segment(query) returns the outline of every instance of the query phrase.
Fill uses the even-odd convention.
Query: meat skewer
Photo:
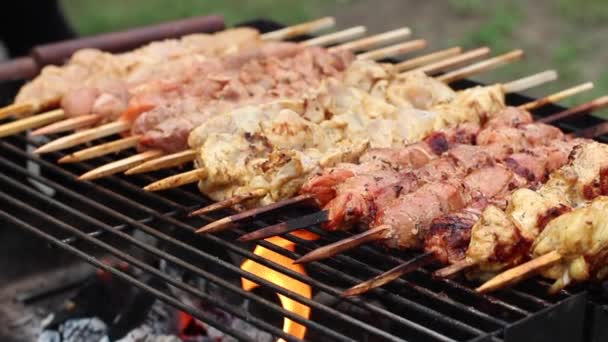
[[[178,166],[194,160],[196,153],[193,151],[183,151],[157,158],[148,162],[139,165],[127,171],[126,174],[134,174],[153,171]],[[76,152],[74,154],[63,157],[59,162],[77,162],[96,157],[100,155],[99,150],[109,153],[115,152],[118,150],[102,144]],[[402,64],[409,62],[407,60],[394,66],[397,70],[401,70],[399,64],[408,69],[422,65],[419,63],[431,62],[443,57],[456,55],[460,53],[461,49],[457,47],[441,51],[439,54],[434,53],[411,60],[416,63]]]
[[[600,281],[608,276],[608,270],[606,266],[608,261],[608,232],[605,219],[608,208],[608,196],[599,196],[584,206],[563,214],[549,222],[533,243],[530,250],[531,260],[498,275],[477,288],[477,292],[489,292],[509,286],[539,272],[545,277],[556,280],[549,290],[550,293],[555,293],[573,282],[582,282],[590,279]]]
[[[166,182],[162,180],[147,187],[146,189],[151,190],[158,190],[163,188],[168,184],[174,185],[177,184],[183,184],[183,182],[181,181],[174,181],[174,179],[179,177],[179,175],[175,176],[174,177],[174,178],[168,179]],[[394,98],[399,97],[403,99],[397,99],[397,102],[402,102],[406,99],[402,98],[402,95],[395,93],[391,95],[393,93],[387,93],[388,96],[392,96]],[[410,74],[412,75],[407,77],[415,77],[411,80],[416,81],[418,76],[414,76],[416,75],[423,75],[419,73],[417,74]],[[428,82],[429,82],[428,86],[435,84],[439,84],[435,81],[430,81],[430,78]],[[408,87],[412,87],[416,88],[421,86],[419,85],[414,85],[417,83],[413,83]],[[359,132],[356,134],[363,134],[363,136],[365,136],[366,132]],[[515,54],[508,54],[507,57],[512,58],[511,56]],[[419,90],[422,92],[427,91],[431,91],[430,89],[428,90],[421,90],[423,89]],[[388,104],[388,107],[392,108],[393,105]],[[332,100],[335,101],[344,101],[342,100]],[[392,86],[389,86],[389,92],[390,90]],[[354,109],[354,107],[352,108],[355,110],[360,110],[358,109]],[[402,114],[395,113],[395,114],[400,115]],[[426,86],[422,86],[421,88],[423,88]],[[392,117],[390,120],[394,120]],[[314,100],[313,102],[317,101],[318,100]],[[338,126],[337,128],[341,130]],[[406,83],[404,84],[408,84],[410,83]],[[542,76],[545,77],[545,75]],[[348,93],[348,92],[349,91],[345,92]],[[192,178],[189,179],[192,180]],[[430,95],[433,96],[435,95]],[[388,114],[391,115],[393,114]],[[446,118],[447,120],[447,115]],[[338,133],[341,134],[343,133]],[[408,138],[409,139],[412,137]],[[366,139],[368,138],[363,138]]]
[[[493,204],[484,209],[479,220],[473,227],[465,259],[469,268],[475,267],[472,273],[482,279],[525,260],[528,248],[552,219],[578,206],[585,205],[599,195],[604,195],[608,188],[605,184],[608,180],[608,146],[595,142],[584,142],[573,151],[569,164],[551,174],[549,181],[536,191],[521,189],[513,193],[508,205],[504,210]],[[450,269],[439,271],[439,275],[450,275]],[[487,238],[494,235],[493,239]]]
[[[200,72],[204,74],[216,71],[218,64],[222,64],[222,56],[232,56],[226,63],[236,67],[250,59],[254,59],[261,53],[290,53],[290,44],[279,45],[273,48],[277,43],[264,43],[257,31],[243,28],[223,32],[227,37],[217,34],[209,52],[184,54],[174,57],[170,55],[171,50],[161,52],[169,55],[162,59],[149,61],[144,58],[142,62],[140,57],[134,60],[126,59],[130,64],[139,63],[134,66],[126,65],[126,71],[98,74],[87,83],[81,83],[69,89],[60,97],[64,115],[77,117],[82,114],[88,114],[92,112],[99,115],[99,121],[111,119],[125,110],[128,103],[131,91],[141,92],[149,88],[156,89],[163,86],[163,79],[173,80],[186,79],[193,76],[192,72],[200,68]],[[320,36],[301,43],[302,46],[312,46],[335,43],[348,38],[362,34],[365,30],[361,26],[355,28]],[[20,94],[35,91],[37,87],[44,86],[43,80],[38,83],[32,83],[24,86]],[[239,40],[233,42],[226,40],[236,35]],[[159,49],[152,45],[148,48],[153,53]],[[112,62],[113,55],[108,56]],[[84,117],[87,122],[90,117]],[[0,136],[3,127],[0,126]]]
[[[404,39],[411,35],[411,30],[407,27],[394,30],[342,44],[328,49],[328,51],[332,52],[349,51],[353,52],[368,49],[390,43],[394,42],[400,39]],[[100,116],[95,114],[89,114],[87,115],[81,115],[60,121],[47,126],[42,127],[32,132],[32,135],[40,135],[57,133],[91,126],[100,120]],[[388,51],[376,50],[376,53],[398,54],[407,50],[417,48],[422,42],[418,40],[394,46]],[[362,57],[372,59],[376,56],[364,56],[362,53]]]
[[[214,222],[202,228],[203,232],[209,229],[213,230],[217,230],[226,225],[230,223],[234,223],[235,219],[231,217],[227,217],[220,220]],[[254,216],[258,214],[264,207],[253,209],[248,212],[250,216]],[[467,106],[459,111],[466,114],[467,110],[472,116],[477,114],[471,113],[471,109],[465,109],[469,107]],[[500,105],[496,111],[501,108],[505,105]],[[422,155],[427,155],[429,152],[426,152]],[[473,98],[478,99],[475,95]],[[486,108],[492,108],[491,106]],[[478,89],[483,89],[482,87]],[[475,94],[474,92],[471,94]],[[508,85],[507,88],[508,90]],[[489,105],[484,105],[487,106]],[[394,145],[397,146],[399,145]]]
[[[255,59],[240,68],[241,72],[235,69],[236,75],[231,75],[227,69],[221,77],[227,77],[224,83],[212,74],[208,77],[201,78],[194,80],[193,87],[191,91],[186,88],[190,85],[177,85],[184,89],[182,94],[171,91],[172,96],[177,96],[178,100],[171,98],[151,104],[148,98],[165,94],[149,94],[145,91],[133,100],[133,115],[129,114],[130,108],[119,121],[102,126],[107,128],[105,135],[115,134],[130,129],[133,121],[132,134],[140,134],[144,130],[149,130],[164,119],[178,120],[184,113],[180,113],[180,108],[184,107],[183,111],[192,111],[194,115],[190,115],[189,120],[201,120],[195,118],[199,111],[208,111],[211,104],[215,106],[229,106],[244,95],[243,101],[253,101],[262,96],[271,96],[288,95],[307,83],[313,82],[318,73],[330,75],[340,71],[346,64],[350,63],[350,56],[330,54],[320,49],[314,50],[302,50],[294,50],[295,54],[289,58],[270,57],[259,60]],[[303,74],[289,86],[288,79],[274,79],[280,82],[268,84],[267,79],[272,73],[272,67],[280,73],[282,68],[281,63],[295,63],[299,61],[300,65],[294,65],[295,70],[299,70],[305,67],[310,67],[312,74]],[[58,139],[40,147],[36,152],[43,153],[54,151],[73,146],[86,141],[88,130]],[[194,97],[190,94],[198,89],[197,83],[207,87],[209,82],[217,89],[211,88],[205,97],[198,96]],[[408,49],[421,48],[426,44],[422,39],[408,43]],[[166,141],[180,141],[176,145],[185,144],[183,137],[176,136]],[[267,70],[255,71],[259,75],[249,74],[249,69],[269,68]],[[147,138],[141,141],[148,147],[151,141],[155,142],[154,138]],[[162,142],[159,148],[176,149]],[[142,98],[144,106],[139,108],[138,98]],[[267,93],[260,92],[269,86],[273,87]],[[259,72],[271,72],[267,77]],[[92,134],[91,139],[100,137]],[[293,50],[298,45],[291,44]],[[308,56],[312,54],[312,61]],[[298,75],[294,72],[292,76]]]
[[[491,198],[512,188],[518,188],[525,184],[526,179],[522,177],[510,162],[514,156],[522,153],[546,153],[546,147],[534,146],[547,140],[561,139],[559,129],[541,124],[529,123],[516,129],[522,132],[514,132],[513,128],[508,127],[507,131],[515,133],[506,140],[493,141],[488,145],[467,146],[448,152],[447,160],[453,165],[444,172],[436,172],[429,177],[429,181],[413,192],[398,190],[396,199],[392,193],[394,185],[389,185],[389,199],[375,196],[370,199],[377,211],[369,219],[365,213],[365,221],[371,221],[370,228],[385,231],[378,239],[392,248],[407,249],[421,249],[424,245],[424,240],[429,234],[431,223],[436,219],[444,215],[461,210],[485,198]],[[297,262],[309,262],[332,256],[345,250],[343,242],[339,242],[319,248],[301,257]],[[482,137],[495,130],[494,126],[481,131],[477,139],[478,143]],[[491,160],[496,160],[496,164],[488,164]],[[355,246],[351,242],[349,247]],[[353,240],[358,240],[356,235]]]
[[[117,161],[109,165],[103,166],[102,173],[97,170],[93,170],[84,175],[81,176],[81,179],[91,179],[98,178],[100,174],[106,175],[113,173],[108,170],[114,169],[114,173],[118,172],[123,171],[133,166],[134,163],[131,163],[132,158],[127,159],[129,160],[123,161]],[[180,139],[184,139],[183,136],[177,135],[175,131],[166,136],[162,135],[162,139],[159,143],[165,144],[163,141],[171,142],[171,144],[176,144]],[[183,125],[185,122],[181,119],[177,119],[182,121],[177,121],[170,118],[167,122],[163,122],[158,126],[163,126],[168,127],[173,131],[173,122],[175,121],[175,123],[179,122],[179,125]],[[194,127],[195,123],[198,125],[197,121],[201,120],[193,117],[194,121],[185,126],[179,129],[185,132],[190,130],[189,126],[190,127]],[[512,58],[513,53],[506,57]],[[517,55],[519,56],[522,54],[518,53]],[[166,129],[162,129],[161,132],[162,132]],[[174,185],[179,183],[173,183]]]
[[[443,273],[450,273],[464,268],[474,266],[472,260],[463,258],[470,240],[470,231],[475,222],[479,220],[481,213],[488,205],[503,202],[509,198],[509,194],[505,194],[492,199],[483,199],[462,211],[450,214],[433,222],[429,234],[425,239],[425,248],[426,252],[415,258],[345,291],[344,295],[348,296],[359,295],[374,288],[382,286],[422,266],[438,259],[443,263],[452,263],[457,266],[447,268]],[[547,123],[568,117],[573,117],[608,105],[608,101],[602,97],[597,99],[549,116],[544,120],[537,120]],[[548,163],[543,158],[551,158],[555,160],[563,159],[570,148],[542,154],[536,154],[534,164],[544,166],[545,173],[550,172],[565,161]],[[534,175],[535,170],[524,162],[515,169],[522,175]],[[535,181],[539,181],[537,167]],[[568,143],[573,146],[574,141]],[[517,157],[513,161],[517,163]],[[524,155],[523,161],[527,160]]]
[[[187,47],[192,52],[205,51],[205,41],[210,35],[195,34],[187,36],[180,40],[168,40],[164,42],[155,42],[138,49],[121,54],[113,55],[94,50],[84,50],[77,52],[66,66],[62,67],[51,66],[44,69],[37,79],[38,85],[33,83],[19,94],[13,104],[0,109],[0,119],[10,116],[23,116],[35,114],[42,109],[52,107],[58,104],[61,96],[65,91],[70,89],[70,82],[78,86],[84,83],[92,76],[97,73],[103,73],[110,71],[120,73],[120,69],[113,69],[104,64],[118,62],[117,57],[128,61],[131,55],[135,56],[155,51],[156,46],[172,50],[176,47],[181,48]],[[335,25],[335,20],[332,16],[288,27],[261,35],[261,40],[282,40],[301,35],[318,31],[329,28]],[[186,46],[190,43],[196,43],[198,38],[202,45]],[[53,89],[45,88],[45,82],[53,84]],[[221,35],[231,30],[219,32]],[[105,61],[100,64],[99,59]],[[61,89],[56,87],[62,85]]]

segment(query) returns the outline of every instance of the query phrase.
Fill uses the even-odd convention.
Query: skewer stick
[[[523,50],[518,49],[471,65],[462,68],[442,75],[437,77],[438,80],[448,83],[458,80],[463,79],[475,74],[496,68],[496,67],[521,59],[524,54]]]
[[[329,52],[334,52],[347,51],[356,52],[383,45],[393,43],[410,36],[412,31],[407,27],[397,29],[352,41],[328,49]]]
[[[259,240],[274,236],[282,235],[287,233],[321,223],[327,221],[328,217],[326,211],[317,211],[317,212],[294,219],[260,229],[247,234],[245,234],[238,238],[238,241],[246,242],[247,241]]]
[[[434,272],[434,275],[439,277],[448,278],[468,268],[475,266],[477,264],[473,259],[465,258],[448,266],[440,269]]]
[[[588,82],[577,86],[569,88],[536,100],[519,106],[519,108],[526,110],[530,110],[546,105],[546,104],[558,102],[566,98],[588,90],[593,88],[593,82]]]
[[[462,47],[453,47],[451,48],[445,49],[403,61],[394,65],[395,70],[401,72],[406,71],[423,66],[424,65],[438,61],[448,57],[456,56],[462,52]]]
[[[130,175],[155,171],[168,168],[176,167],[191,161],[195,160],[197,154],[196,150],[190,150],[182,151],[167,155],[162,156],[158,158],[145,162],[137,166],[126,171],[125,174]]]
[[[65,117],[64,111],[60,109],[57,109],[35,116],[28,117],[26,118],[0,125],[0,137],[3,137],[19,133],[25,131],[29,129],[36,128],[61,119],[61,118]]]
[[[487,47],[482,47],[472,50],[468,51],[456,56],[427,65],[423,66],[410,70],[414,72],[419,71],[425,72],[427,74],[431,75],[446,69],[459,66],[467,63],[471,61],[485,56],[490,53],[490,49]]]
[[[411,41],[393,45],[375,50],[359,54],[356,58],[363,60],[380,60],[391,57],[403,55],[413,51],[425,48],[427,44],[426,40],[421,39]]]
[[[205,207],[199,209],[190,213],[188,216],[197,216],[206,214],[215,211],[231,207],[232,206],[241,203],[250,199],[262,197],[266,195],[268,191],[261,189],[257,189],[253,191],[245,194],[243,194],[234,196],[222,201],[217,202]]]
[[[432,252],[427,252],[420,255],[379,275],[366,281],[352,287],[344,291],[342,295],[344,297],[348,297],[360,295],[374,289],[382,286],[395,280],[400,277],[434,261],[435,257]]]
[[[261,40],[284,40],[299,36],[316,32],[321,30],[328,29],[335,26],[335,17],[325,17],[320,19],[319,19],[295,25],[286,27],[278,30],[266,33],[261,35]]]
[[[562,259],[562,256],[556,251],[552,251],[518,266],[508,270],[494,277],[476,289],[477,292],[484,293],[504,288],[514,284],[528,277],[533,275],[539,271],[556,263]]]
[[[29,115],[33,114],[35,110],[35,106],[32,103],[26,102],[22,103],[16,103],[0,108],[0,120],[9,117],[13,116],[14,117],[18,117],[24,115]]]
[[[150,184],[143,188],[146,191],[159,191],[197,182],[205,177],[206,177],[207,173],[205,169],[199,168],[186,172],[182,173],[169,177],[160,180]]]
[[[537,120],[537,122],[547,123],[551,123],[565,118],[569,118],[584,114],[592,111],[608,107],[608,95],[606,95],[586,103],[577,106],[543,118]]]
[[[123,132],[130,128],[130,123],[123,121],[118,121],[110,123],[98,127],[89,129],[66,136],[50,142],[40,147],[33,152],[37,153],[46,153],[65,149],[87,142],[104,137]]]
[[[382,240],[386,238],[386,234],[392,228],[389,226],[380,226],[350,237],[325,246],[321,247],[310,252],[293,262],[296,264],[307,263],[328,258],[343,252],[357,247],[360,245],[368,242]]]
[[[152,150],[140,153],[102,166],[94,169],[78,177],[81,180],[91,180],[112,175],[125,170],[134,166],[144,161],[154,158],[163,153],[162,151],[156,150]]]
[[[351,28],[325,35],[309,39],[300,43],[301,45],[306,46],[326,46],[348,41],[355,38],[362,36],[366,32],[366,28],[363,26],[357,26]]]
[[[102,119],[101,115],[93,114],[89,114],[87,115],[82,115],[70,118],[57,122],[47,125],[36,130],[31,133],[33,136],[37,136],[51,134],[59,133],[67,131],[74,130],[81,128],[88,127],[96,123]]]
[[[558,77],[558,73],[554,70],[549,70],[542,72],[529,76],[516,80],[503,84],[502,83],[502,88],[505,93],[509,93],[520,92],[540,85],[548,82],[555,81]]]
[[[141,137],[140,135],[135,135],[106,143],[81,150],[65,156],[59,159],[57,163],[71,163],[80,162],[101,156],[120,151],[137,146],[138,143]]]
[[[256,216],[276,209],[282,207],[304,202],[309,200],[313,197],[310,195],[301,195],[282,201],[273,203],[266,206],[256,208],[223,218],[206,225],[197,230],[196,233],[209,233],[221,231],[231,227],[235,223],[242,220],[252,218]]]
[[[571,136],[578,137],[587,138],[592,139],[590,138],[595,138],[605,134],[608,133],[608,122],[603,122],[596,125],[571,133]]]

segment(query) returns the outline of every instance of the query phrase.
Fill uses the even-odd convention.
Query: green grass
[[[604,23],[608,20],[608,2],[605,0],[558,0],[557,5],[560,12],[564,17],[573,21],[577,24],[592,25]]]
[[[300,22],[321,16],[326,2],[322,0],[284,0],[280,1],[272,0],[241,1],[237,0],[108,0],[103,1],[95,0],[62,0],[61,2],[68,17],[77,31],[83,35],[87,35],[155,23],[175,19],[215,13],[223,15],[228,25],[258,17],[271,18],[288,24]]]

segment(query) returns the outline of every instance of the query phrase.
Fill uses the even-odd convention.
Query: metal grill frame
[[[432,268],[419,270],[361,298],[340,299],[343,289],[406,261],[416,254],[383,250],[375,246],[364,246],[355,251],[306,266],[309,275],[302,275],[253,254],[249,245],[232,242],[245,231],[242,227],[222,234],[199,236],[194,234],[193,229],[229,213],[220,211],[211,217],[185,218],[188,211],[210,203],[192,187],[157,193],[143,192],[140,187],[156,178],[149,175],[129,176],[117,175],[94,183],[78,181],[75,176],[115,158],[106,157],[75,165],[61,167],[53,162],[70,151],[37,157],[26,152],[25,145],[39,145],[41,141],[22,135],[0,139],[0,202],[4,209],[0,213],[0,220],[25,230],[73,254],[96,267],[103,269],[206,323],[240,340],[252,340],[248,336],[220,323],[203,311],[190,306],[110,265],[95,256],[100,249],[123,260],[170,285],[189,293],[277,337],[290,341],[298,340],[265,321],[171,277],[149,264],[147,260],[125,252],[122,245],[137,248],[147,256],[163,260],[203,278],[271,311],[306,326],[311,334],[338,341],[355,341],[353,337],[336,331],[335,322],[370,335],[372,339],[392,341],[416,340],[435,341],[513,341],[524,336],[533,336],[534,331],[547,331],[547,325],[568,328],[551,337],[552,341],[575,341],[582,338],[587,294],[582,287],[564,291],[554,298],[543,295],[550,284],[542,280],[532,280],[506,291],[488,295],[477,294],[466,281],[431,278]],[[370,314],[379,320],[388,320],[394,327],[388,330],[341,312],[332,305],[306,298],[242,270],[234,263],[220,259],[212,251],[219,248],[274,269],[311,286],[315,292],[323,292],[332,298],[334,303],[347,303]],[[228,281],[196,264],[209,263],[237,277],[244,277],[266,288],[309,306],[317,314],[336,319],[331,321],[307,320],[284,309],[276,303],[254,293],[242,290],[239,285]],[[295,253],[263,241],[258,243],[273,251],[294,259],[317,247],[350,235],[346,233],[328,233],[316,226],[310,230],[322,236],[318,241],[306,241],[289,234],[283,237],[298,244],[301,248]],[[305,207],[267,215],[243,226],[253,229],[312,212]],[[600,123],[600,119],[587,116],[567,120],[557,125],[565,131],[574,131]],[[163,245],[176,249],[179,253],[170,253],[134,238],[131,234],[135,229],[153,236]],[[265,32],[281,26],[268,20],[247,23]],[[565,109],[551,104],[536,112],[539,118]],[[529,97],[513,94],[508,96],[508,103],[514,105],[529,101]],[[30,181],[50,187],[56,192],[52,197],[41,192]],[[26,167],[27,162],[40,165],[41,175],[32,174]],[[455,88],[469,87],[477,83],[469,81],[454,83]],[[388,309],[377,302],[394,304],[399,310]],[[170,172],[164,171],[154,175],[165,176]],[[60,214],[70,220],[55,218]],[[122,153],[115,157],[122,158],[128,154]],[[211,248],[200,249],[201,244]]]

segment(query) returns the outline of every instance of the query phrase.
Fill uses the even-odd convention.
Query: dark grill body
[[[598,341],[606,336],[605,325],[608,320],[606,297],[602,290],[582,286],[568,289],[555,296],[547,296],[548,282],[535,278],[510,289],[489,295],[480,295],[473,290],[475,284],[462,280],[437,279],[432,276],[433,266],[419,270],[361,298],[340,298],[342,290],[389,269],[415,256],[411,253],[388,251],[371,244],[327,260],[306,265],[307,276],[289,270],[253,254],[252,245],[233,242],[238,236],[253,229],[311,213],[309,208],[289,208],[263,216],[226,233],[197,236],[192,230],[229,213],[220,211],[211,217],[187,218],[186,213],[209,203],[193,186],[157,193],[144,192],[141,187],[157,179],[178,171],[163,171],[150,175],[109,177],[95,182],[78,181],[75,177],[97,166],[128,155],[127,153],[71,165],[58,166],[54,161],[73,150],[38,157],[28,153],[25,146],[41,144],[23,135],[0,139],[0,221],[6,229],[20,228],[58,248],[46,254],[51,256],[64,250],[126,281],[240,340],[253,340],[241,331],[224,325],[208,313],[185,303],[164,290],[170,285],[278,337],[295,340],[281,331],[282,316],[286,316],[308,328],[307,339],[315,341],[386,341]],[[281,288],[239,268],[240,262],[250,259],[312,286],[313,298],[307,299],[289,290]],[[306,241],[289,234],[285,238],[297,243],[298,249],[292,252],[264,241],[259,245],[294,259],[315,248],[345,237],[350,233],[328,233],[314,226],[311,230],[321,236],[318,241]],[[174,278],[157,267],[161,260],[175,268],[206,280],[227,294],[221,298]],[[159,281],[152,286],[105,262],[98,257],[111,254]],[[282,294],[312,308],[310,321],[281,308],[274,294]],[[566,132],[576,131],[601,123],[600,119],[589,116],[566,119],[558,125]],[[241,276],[261,285],[261,291],[247,292],[240,288]],[[276,29],[278,24],[262,20],[248,23],[265,31]],[[540,117],[563,110],[557,106],[546,106],[535,113]],[[248,299],[253,314],[247,313],[226,297],[238,302]],[[508,103],[514,105],[529,101],[525,96],[508,95]],[[456,88],[471,86],[471,81],[455,83]],[[149,239],[133,238],[135,231]],[[40,167],[39,175],[30,171]]]

